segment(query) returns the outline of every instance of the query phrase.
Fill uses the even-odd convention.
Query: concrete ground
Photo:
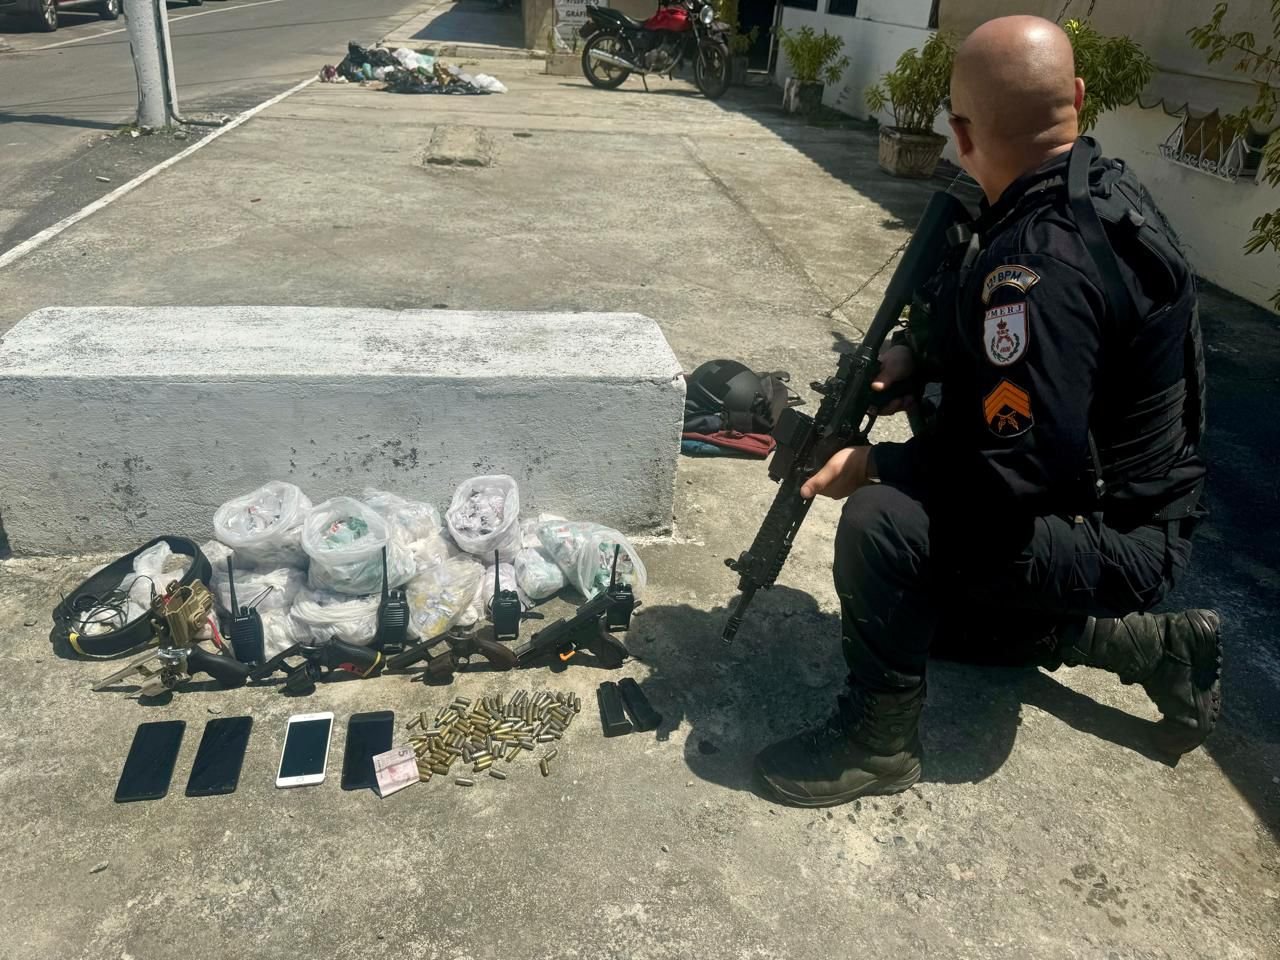
[[[1225,718],[1208,747],[1169,767],[1145,746],[1153,710],[1140,691],[1100,674],[934,665],[926,715],[924,780],[905,795],[818,812],[776,807],[753,792],[750,758],[762,745],[826,714],[842,678],[836,600],[829,579],[836,504],[816,505],[777,589],[761,597],[735,646],[717,640],[734,583],[721,561],[747,546],[774,490],[759,462],[684,460],[677,486],[677,538],[643,547],[651,584],[628,641],[637,658],[621,671],[640,680],[665,720],[657,733],[604,740],[594,723],[594,686],[607,675],[591,667],[461,675],[451,688],[424,687],[401,676],[332,684],[297,702],[265,689],[191,690],[154,707],[87,688],[110,668],[69,659],[48,644],[48,610],[93,565],[93,558],[14,558],[0,563],[0,622],[7,665],[0,703],[7,735],[0,747],[0,955],[27,958],[229,956],[632,958],[729,957],[1271,958],[1280,953],[1280,742],[1277,732],[1277,490],[1276,318],[1209,292],[1205,298],[1214,390],[1215,510],[1181,599],[1220,607],[1228,634]],[[511,60],[487,65],[512,91],[489,98],[402,97],[346,86],[310,86],[0,274],[0,331],[42,305],[275,303],[484,309],[635,310],[657,318],[686,366],[720,355],[791,372],[797,385],[828,373],[874,306],[887,274],[831,312],[887,261],[935,186],[891,180],[875,170],[875,136],[862,130],[805,128],[778,117],[771,92],[735,92],[716,105],[662,80],[608,94]],[[325,786],[280,792],[271,782],[288,714],[395,709],[401,718],[449,699],[522,687],[574,690],[588,703],[548,780],[528,768],[468,790],[433,781],[385,801],[338,790],[339,727]],[[169,798],[120,807],[109,799],[136,722],[159,718],[185,718],[189,730]],[[181,795],[200,729],[213,714],[256,718],[241,788],[232,797],[192,800]],[[419,163],[435,126],[483,128],[498,146],[492,167],[448,169]]]

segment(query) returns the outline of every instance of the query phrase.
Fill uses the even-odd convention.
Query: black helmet
[[[685,409],[687,419],[691,415],[719,414],[723,420],[723,428],[746,433],[770,432],[780,411],[793,402],[786,386],[789,375],[784,372],[758,374],[742,363],[727,358],[704,362],[688,376]]]

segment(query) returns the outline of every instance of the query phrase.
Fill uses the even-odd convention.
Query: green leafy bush
[[[819,37],[810,26],[805,26],[796,31],[791,31],[780,28],[778,32],[781,46],[790,64],[793,77],[801,83],[811,83],[824,82],[828,84],[836,84],[849,64],[848,57],[839,56],[845,42],[843,38],[829,34],[825,29]]]
[[[1080,128],[1083,133],[1093,127],[1101,113],[1135,100],[1154,74],[1156,65],[1138,44],[1126,36],[1107,37],[1099,33],[1086,21],[1071,19],[1061,25],[1071,41],[1075,56],[1076,74],[1085,81],[1085,96],[1080,115]]]
[[[866,103],[873,112],[888,108],[894,119],[893,125],[904,132],[917,133],[932,132],[935,120],[949,94],[950,78],[955,51],[954,40],[948,35],[938,31],[919,49],[909,48],[899,58],[893,70],[884,74],[880,81],[866,90]]]

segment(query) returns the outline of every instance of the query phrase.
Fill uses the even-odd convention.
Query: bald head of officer
[[[1056,154],[1069,150],[1078,136],[1078,116],[1085,92],[1084,81],[1075,75],[1074,54],[1068,37],[1057,24],[1037,16],[1019,15],[988,20],[972,32],[956,51],[950,85],[950,125],[954,135],[960,164],[978,183],[992,203],[1017,177],[1036,169]]]

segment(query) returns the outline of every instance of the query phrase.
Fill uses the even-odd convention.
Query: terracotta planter
[[[803,83],[795,78],[788,78],[785,82],[783,104],[784,108],[787,112],[811,115],[818,112],[821,106],[824,87],[823,83]]]
[[[879,133],[879,144],[878,161],[880,168],[895,176],[906,178],[928,178],[932,176],[946,142],[946,138],[934,133],[921,133],[905,132],[895,127],[881,127]]]

